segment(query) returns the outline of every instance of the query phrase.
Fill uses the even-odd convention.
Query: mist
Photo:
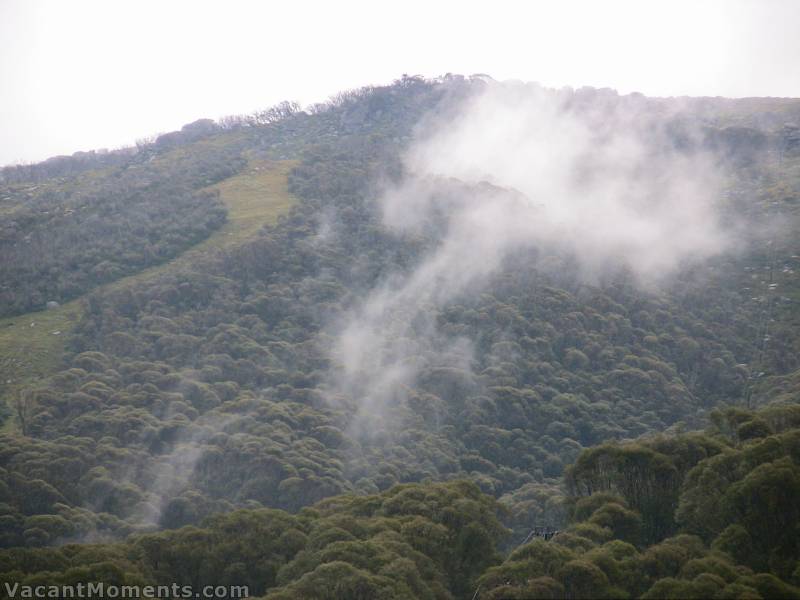
[[[410,270],[384,279],[343,319],[334,324],[333,370],[330,375],[330,397],[350,397],[357,403],[355,431],[382,420],[391,406],[402,401],[422,366],[470,366],[472,342],[466,338],[449,339],[436,329],[434,314],[449,303],[481,292],[510,256],[521,253],[531,262],[544,253],[567,255],[578,266],[579,278],[588,285],[624,270],[638,286],[650,290],[665,287],[684,265],[700,263],[731,248],[732,230],[721,225],[718,205],[724,173],[718,158],[695,143],[691,150],[679,149],[667,117],[639,95],[620,97],[608,90],[551,91],[534,84],[488,82],[483,90],[424,119],[417,128],[415,140],[404,156],[405,175],[399,183],[385,185],[377,200],[385,227],[400,237],[427,233],[437,241]],[[699,140],[699,131],[688,131]]]

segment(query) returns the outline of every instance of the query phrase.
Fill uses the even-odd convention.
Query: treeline
[[[296,103],[285,102],[247,116],[225,118],[218,123],[205,118],[149,140],[143,140],[134,148],[107,153],[77,153],[70,157],[56,157],[42,163],[3,168],[0,178],[0,281],[0,317],[43,309],[48,301],[67,302],[99,285],[167,260],[208,236],[225,221],[225,209],[214,194],[203,189],[235,174],[246,164],[246,158],[296,158],[311,144],[336,140],[343,134],[384,136],[407,140],[414,123],[440,101],[446,91],[419,79],[406,79],[391,87],[348,91],[304,113]]]

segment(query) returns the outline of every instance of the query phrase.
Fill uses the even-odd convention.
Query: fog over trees
[[[0,389],[0,584],[67,584],[94,581],[123,585],[247,585],[252,596],[274,600],[324,598],[800,598],[800,334],[797,305],[800,300],[800,99],[653,98],[594,88],[560,89],[451,74],[434,79],[405,75],[390,85],[346,91],[309,108],[288,101],[252,114],[198,121],[115,152],[83,153],[0,170],[0,372],[10,374]]]

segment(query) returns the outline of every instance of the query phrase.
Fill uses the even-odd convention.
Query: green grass
[[[224,246],[238,243],[257,232],[263,225],[274,223],[280,215],[285,214],[296,199],[288,192],[288,174],[298,161],[252,161],[243,172],[212,186],[211,189],[218,189],[228,211],[228,222],[210,238],[199,245]]]
[[[256,233],[262,226],[274,223],[280,215],[285,214],[296,199],[288,192],[288,174],[297,161],[251,161],[242,172],[208,188],[219,190],[221,199],[228,209],[228,221],[209,237],[168,262],[144,270],[106,285],[101,289],[114,290],[137,284],[176,268],[185,268],[204,253],[237,245]],[[65,340],[79,318],[81,297],[54,309],[30,313],[0,320],[0,400],[11,406],[11,400],[18,390],[54,373],[62,366]],[[15,418],[6,419],[2,431],[11,431],[15,426]]]
[[[212,190],[218,190],[228,212],[226,223],[206,239],[191,247],[172,260],[146,269],[108,284],[104,289],[111,290],[142,282],[153,276],[161,274],[177,268],[186,268],[201,255],[210,251],[235,246],[256,233],[264,225],[275,223],[280,215],[285,214],[296,199],[288,192],[288,176],[297,161],[251,161],[243,171],[236,175],[206,188]]]
[[[61,365],[64,349],[65,338],[76,322],[79,310],[76,301],[57,309],[17,316],[0,320],[0,393],[9,406],[17,391],[52,373]],[[7,431],[14,427],[14,419],[10,418],[5,421],[2,430]]]

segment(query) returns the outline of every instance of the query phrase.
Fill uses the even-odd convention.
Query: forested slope
[[[341,385],[347,357],[334,351],[343,326],[369,292],[415,271],[439,245],[448,224],[433,219],[423,230],[402,233],[387,227],[377,199],[381,188],[406,176],[402,158],[417,125],[486,84],[450,78],[433,83],[407,77],[392,86],[353,93],[308,113],[291,111],[230,120],[190,143],[170,136],[140,151],[144,170],[172,159],[192,198],[212,198],[206,186],[267,159],[293,160],[287,188],[298,200],[275,224],[126,287],[99,287],[82,301],[80,320],[67,339],[64,369],[19,393],[20,434],[5,434],[0,452],[0,504],[3,532],[0,568],[4,580],[65,581],[81,578],[126,582],[246,583],[253,594],[276,598],[473,598],[584,597],[798,597],[798,576],[798,420],[797,239],[800,157],[782,128],[782,117],[796,105],[716,105],[690,106],[671,124],[678,149],[697,144],[713,147],[725,169],[724,216],[749,226],[736,251],[682,267],[666,285],[643,286],[623,267],[588,281],[568,246],[542,246],[509,254],[479,293],[461,295],[445,303],[421,300],[410,324],[406,305],[391,305],[379,318],[399,339],[399,347],[409,348],[415,374],[373,403],[385,372],[359,372]],[[445,178],[429,182],[442,204],[486,193],[488,187]],[[573,110],[626,100],[604,91],[574,91]],[[114,253],[97,240],[79,251],[83,265]],[[536,524],[562,529],[555,538],[520,544]],[[35,286],[58,285],[62,267],[53,266],[54,284],[21,267],[18,278]],[[166,228],[139,231],[157,248],[171,238]],[[170,213],[175,225],[196,214],[188,209]],[[111,221],[126,215],[96,200]],[[227,171],[206,175],[203,159]],[[153,210],[165,210],[164,200],[154,192]],[[23,293],[6,310],[28,306]],[[184,229],[183,245],[202,238]],[[647,104],[658,114],[668,100]],[[686,139],[687,123],[702,133]]]
[[[263,508],[242,510],[209,518],[202,526],[131,537],[124,545],[67,545],[59,548],[7,550],[0,555],[1,581],[29,584],[66,584],[89,580],[121,585],[248,585],[251,595],[279,598],[443,598],[461,597],[502,598],[796,598],[800,593],[797,583],[797,496],[800,479],[798,448],[800,416],[796,405],[751,412],[733,409],[716,413],[708,432],[654,437],[635,443],[607,444],[585,453],[567,475],[571,495],[562,502],[571,524],[550,540],[534,536],[504,557],[497,549],[508,535],[498,518],[507,512],[470,482],[400,485],[378,495],[335,497],[293,514]]]

